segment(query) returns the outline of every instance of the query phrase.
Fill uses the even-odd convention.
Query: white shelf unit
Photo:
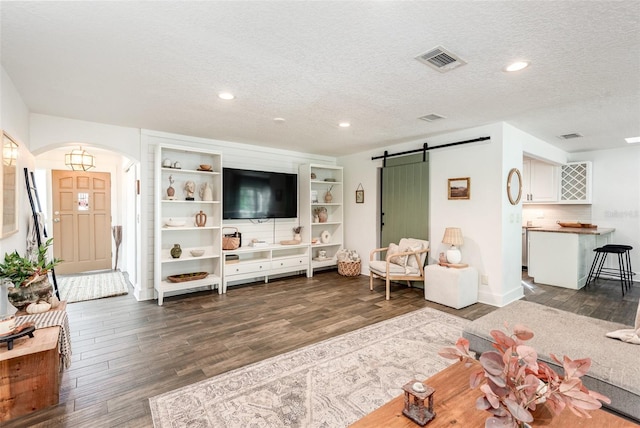
[[[264,277],[264,283],[268,282],[270,276],[305,271],[307,278],[311,276],[309,257],[309,244],[300,244],[286,245],[276,244],[260,247],[241,247],[235,250],[224,250],[223,255],[238,255],[238,260],[232,263],[224,263],[224,271],[222,287],[222,293],[226,293],[229,282]]]
[[[315,164],[306,164],[299,167],[300,198],[300,224],[303,228],[301,233],[303,242],[311,242],[311,274],[314,269],[337,266],[336,253],[343,248],[344,232],[344,208],[343,167]],[[328,215],[327,221],[323,223],[313,221],[316,208],[326,207]],[[324,201],[325,194],[330,187],[333,198],[330,203]],[[321,240],[321,236],[326,230],[330,235],[330,240],[324,244]],[[326,259],[319,260],[319,250],[326,250]],[[317,195],[318,202],[312,201],[312,193]]]
[[[592,174],[592,165],[590,161],[585,161],[581,162],[571,162],[561,166],[560,194],[560,201],[565,204],[591,204]]]
[[[221,294],[222,262],[221,235],[222,207],[222,156],[217,152],[171,145],[159,145],[156,152],[155,215],[154,288],[157,294],[158,305],[162,305],[165,293],[194,291],[203,287],[217,288]],[[203,279],[180,282],[170,282],[168,276],[206,271],[209,275]],[[185,183],[192,180],[195,184],[194,200],[186,200]],[[203,201],[200,195],[200,190],[205,183],[212,189],[212,200]],[[207,215],[205,226],[200,227],[196,225],[196,215],[201,212]],[[173,258],[170,253],[175,244],[179,244],[182,250],[180,258]],[[174,180],[172,186],[175,191],[174,199],[169,199],[167,189],[170,185],[169,176]],[[167,159],[173,164],[179,162],[180,168],[163,167],[163,162]],[[197,257],[191,256],[190,251],[196,249],[204,250],[204,255]],[[184,226],[176,227],[166,225],[169,220],[173,222],[184,222]],[[211,165],[211,171],[200,171],[200,165]]]

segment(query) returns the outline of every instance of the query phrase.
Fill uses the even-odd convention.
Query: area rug
[[[247,366],[211,378],[149,399],[154,426],[158,428],[199,427],[233,428],[258,427],[308,427],[329,428],[346,427],[402,393],[401,386],[413,379],[423,380],[443,369],[452,362],[436,355],[440,348],[454,344],[468,321],[430,308],[425,308]]]
[[[111,272],[61,277],[57,280],[60,299],[69,303],[81,301],[91,300],[120,295],[127,294],[128,290],[127,282],[122,272],[118,271]]]

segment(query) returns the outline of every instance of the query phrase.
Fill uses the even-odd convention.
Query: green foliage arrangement
[[[538,360],[537,351],[524,343],[535,335],[525,326],[515,324],[511,337],[499,330],[489,332],[495,341],[493,345],[496,351],[484,352],[477,362],[469,350],[469,341],[464,338],[459,338],[455,347],[443,348],[438,354],[445,358],[462,360],[469,364],[478,363],[482,367],[471,375],[470,384],[472,388],[480,387],[484,395],[477,400],[476,409],[486,410],[492,415],[486,420],[485,427],[495,427],[512,428],[524,426],[534,420],[531,411],[535,411],[536,405],[546,402],[553,413],[557,415],[566,408],[581,417],[591,418],[587,411],[601,408],[601,402],[610,403],[608,398],[585,387],[580,378],[591,368],[591,358],[572,360],[565,355],[561,362],[554,354],[549,355],[555,362],[563,367],[565,376],[561,376],[545,363]]]
[[[39,246],[37,256],[35,262],[26,256],[22,256],[16,251],[9,253],[5,253],[4,260],[0,265],[0,278],[6,278],[14,284],[14,287],[25,287],[38,278],[46,273],[62,261],[58,259],[54,258],[50,261],[47,260],[48,247],[52,244],[53,238],[50,238],[43,244]]]

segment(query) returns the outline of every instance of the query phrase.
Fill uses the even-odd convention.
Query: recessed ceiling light
[[[636,137],[633,137],[625,138],[625,141],[630,144],[636,143],[640,143],[640,136]]]
[[[281,117],[277,117],[273,119],[274,122],[279,123],[284,123],[285,121],[285,119]]]
[[[531,64],[527,61],[517,61],[507,65],[504,69],[504,71],[509,72],[513,72],[521,70],[529,66]]]
[[[236,97],[231,93],[227,92],[220,92],[218,95],[219,98],[225,100],[232,100]]]
[[[351,126],[352,125],[348,122],[340,122],[338,126],[343,128],[347,128]]]

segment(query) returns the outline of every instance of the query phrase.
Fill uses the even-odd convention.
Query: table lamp
[[[463,243],[463,238],[462,233],[460,228],[449,227],[445,229],[445,233],[442,242],[446,244],[450,244],[451,246],[447,253],[447,259],[448,263],[456,264],[461,262],[462,258],[460,250],[455,246],[461,246]]]

